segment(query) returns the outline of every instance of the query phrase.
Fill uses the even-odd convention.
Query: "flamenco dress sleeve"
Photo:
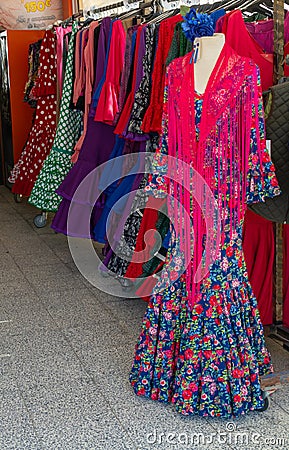
[[[162,115],[163,103],[162,98],[164,90],[166,65],[165,65],[173,38],[175,25],[182,20],[182,16],[178,15],[165,20],[160,24],[159,31],[157,48],[152,77],[152,86],[150,104],[146,112],[142,125],[142,129],[144,133],[155,132],[161,132]]]
[[[112,31],[111,46],[108,61],[108,65],[106,74],[106,78],[101,91],[94,119],[96,121],[106,123],[112,125],[115,117],[119,110],[118,101],[120,90],[120,81],[124,63],[124,56],[126,40],[125,30],[121,21],[118,20],[114,22]]]
[[[273,288],[274,240],[273,226],[271,222],[261,217],[249,210],[247,210],[244,223],[243,232],[243,247],[248,275],[255,296],[256,296],[261,319],[263,325],[268,325],[272,324],[273,318],[273,308],[272,304]],[[246,200],[247,204],[264,201],[266,197],[272,197],[280,193],[274,170],[274,166],[266,149],[264,121],[263,107],[260,82],[260,76],[258,76],[258,82],[259,96],[258,105],[253,108],[253,112],[251,134],[251,146],[248,164],[248,170],[246,174]]]
[[[280,194],[280,191],[275,173],[275,169],[266,147],[265,132],[265,126],[263,106],[260,73],[257,69],[258,76],[257,80],[258,84],[258,104],[254,105],[252,109],[253,114],[251,132],[251,145],[248,164],[246,191],[246,200],[247,204],[260,202],[264,202],[267,197],[273,197]]]

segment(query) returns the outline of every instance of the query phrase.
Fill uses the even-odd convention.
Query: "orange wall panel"
[[[29,44],[30,44],[44,37],[44,30],[25,30],[21,31],[15,30],[9,30],[7,33],[10,82],[10,96],[11,106],[12,128],[13,147],[14,157],[14,163],[17,162],[25,144],[32,124],[33,109],[28,104],[23,102],[25,85],[28,77],[28,54]]]
[[[73,12],[72,4],[72,0],[64,0],[62,1],[63,11],[63,18],[65,19],[72,16]]]

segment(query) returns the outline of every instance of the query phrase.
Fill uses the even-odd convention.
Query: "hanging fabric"
[[[25,147],[18,161],[12,171],[9,180],[13,184],[12,189],[13,193],[25,196],[29,196],[44,162],[51,150],[56,129],[56,104],[57,100],[56,77],[56,45],[55,34],[53,30],[47,30],[41,44],[39,59],[39,67],[37,77],[30,92],[30,96],[37,101],[35,116],[31,130]]]

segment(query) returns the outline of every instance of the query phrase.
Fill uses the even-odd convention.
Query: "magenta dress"
[[[171,229],[172,236],[165,266],[146,311],[140,336],[137,343],[130,380],[136,394],[163,402],[173,402],[180,414],[223,417],[237,416],[263,407],[264,402],[261,391],[260,376],[272,371],[270,356],[266,347],[264,335],[256,300],[249,282],[242,247],[242,230],[247,203],[263,201],[268,196],[274,196],[280,193],[272,162],[265,147],[264,121],[259,69],[250,59],[238,56],[229,46],[225,44],[209,80],[205,93],[201,96],[194,91],[194,65],[190,63],[192,57],[191,53],[172,62],[167,71],[161,145],[155,157],[155,172],[148,187],[157,196],[169,195],[167,203],[172,224]],[[183,184],[187,189],[179,188]]]

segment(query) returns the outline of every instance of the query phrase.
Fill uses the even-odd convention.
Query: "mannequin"
[[[205,36],[200,38],[196,38],[194,42],[195,53],[196,55],[195,59],[196,59],[194,70],[195,76],[195,90],[202,95],[205,91],[208,81],[222,50],[225,43],[225,35],[221,33],[216,33],[212,36]]]
[[[266,408],[265,395],[261,388],[260,377],[271,372],[272,368],[256,303],[248,278],[241,245],[243,219],[247,204],[277,195],[279,191],[273,165],[262,156],[265,146],[263,134],[264,118],[258,68],[250,59],[239,56],[225,41],[224,36],[214,36],[212,31],[210,38],[201,38],[195,51],[173,61],[168,67],[166,91],[164,98],[163,130],[160,148],[156,152],[156,181],[152,180],[151,188],[174,195],[191,214],[194,231],[194,254],[184,273],[177,280],[176,267],[182,261],[187,237],[183,231],[184,217],[182,212],[174,217],[175,238],[173,231],[168,246],[167,261],[152,297],[150,298],[135,352],[135,357],[130,376],[131,383],[136,394],[163,402],[172,402],[180,414],[219,417],[236,417],[253,410],[259,411]],[[178,189],[170,175],[167,155],[189,162],[204,179],[216,199],[221,215],[221,243],[218,257],[210,267],[207,275],[199,283],[194,281],[201,259],[206,231],[201,212],[188,189]],[[194,23],[203,18],[192,13],[188,19]],[[196,99],[195,90],[205,94],[203,102]],[[205,16],[203,29],[209,24]],[[252,133],[259,138],[252,139]]]

